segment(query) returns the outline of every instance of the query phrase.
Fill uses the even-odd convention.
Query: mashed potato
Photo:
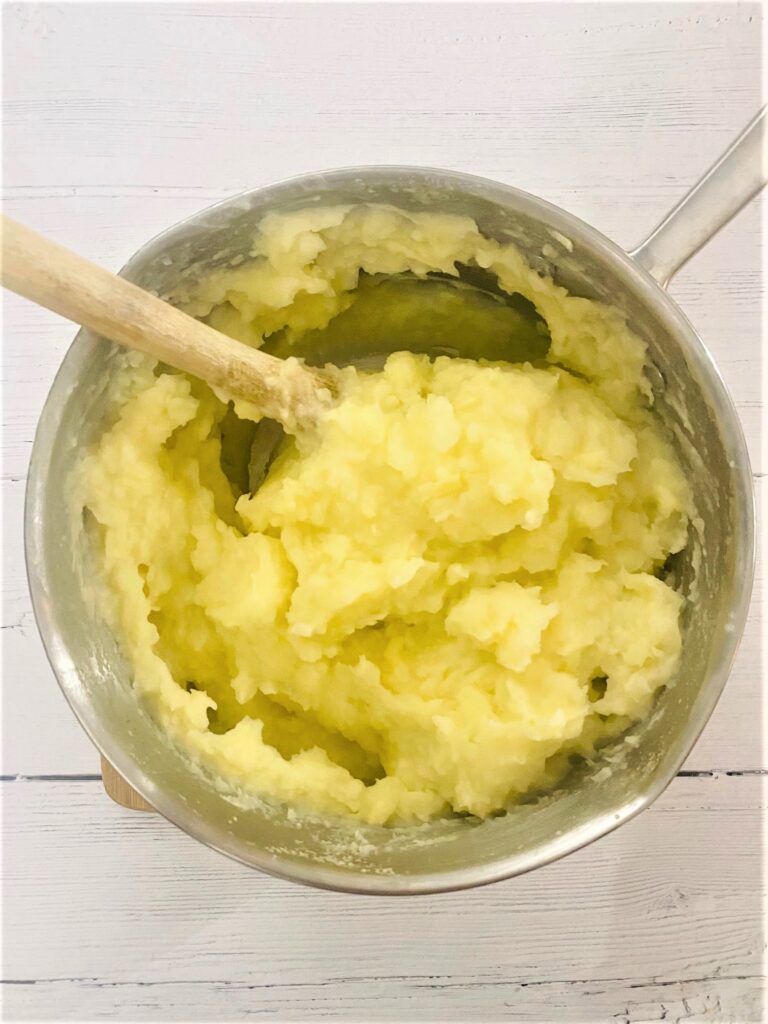
[[[670,446],[651,417],[643,377],[644,349],[616,311],[568,293],[532,271],[514,245],[489,240],[466,218],[374,207],[334,207],[265,218],[250,264],[220,272],[188,297],[187,309],[234,337],[259,346],[268,335],[293,352],[353,310],[360,276],[455,274],[457,264],[488,270],[506,292],[524,296],[543,320],[551,338],[545,358],[516,364],[396,352],[380,372],[342,371],[342,397],[313,432],[283,439],[270,463],[277,431],[246,403],[229,406],[200,383],[133,358],[124,368],[114,423],[83,461],[77,481],[77,508],[87,507],[96,523],[110,619],[134,668],[134,686],[171,738],[236,786],[323,813],[351,815],[370,824],[415,821],[457,811],[486,817],[521,795],[556,783],[572,754],[592,755],[596,746],[647,713],[654,693],[673,678],[680,650],[680,596],[658,576],[668,556],[686,545],[690,492]]]

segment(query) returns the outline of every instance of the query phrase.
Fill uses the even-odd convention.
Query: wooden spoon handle
[[[281,360],[235,341],[145,291],[4,216],[1,221],[2,259],[0,266],[0,281],[5,287],[117,343],[142,352],[201,379],[229,396],[253,401],[266,417],[278,420],[290,430],[314,420],[328,396],[321,392],[334,390],[334,377],[327,371],[308,368],[294,359]]]
[[[110,764],[102,755],[101,760],[102,778],[104,789],[113,801],[122,806],[131,810],[154,811],[154,808],[141,797]]]

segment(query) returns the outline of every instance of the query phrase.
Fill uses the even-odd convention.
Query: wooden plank
[[[53,5],[10,9],[6,27],[7,52],[15,59],[5,92],[7,179],[28,185],[180,184],[228,186],[277,178],[305,167],[381,161],[449,165],[502,177],[513,170],[522,188],[548,195],[567,177],[598,188],[625,180],[629,169],[640,186],[672,173],[697,176],[701,160],[716,156],[737,123],[746,122],[760,102],[759,7],[755,4],[625,6],[598,18],[583,5],[561,5],[555,17],[542,17],[536,5],[493,5],[480,17],[469,3],[443,4],[438,18],[431,6],[382,5],[373,18],[365,5],[173,5],[155,3],[136,16],[128,8],[63,10]],[[59,158],[41,162],[27,134],[32,118],[37,142],[44,139]],[[90,60],[72,61],[72,52],[88,53]]]
[[[244,984],[229,981],[184,983],[103,982],[86,979],[31,982],[8,988],[4,1006],[16,1021],[37,1020],[55,1008],[56,1021],[83,1021],[83,1011],[93,1020],[170,1022],[264,1020],[300,1022],[319,1019],[360,1024],[379,1022],[482,1022],[511,1021],[537,1024],[631,1024],[719,1022],[723,1024],[761,1024],[766,990],[759,976],[733,976],[627,984],[623,977],[570,982],[551,981],[519,982],[514,977],[392,976],[381,974],[362,979],[332,978],[328,981],[285,988],[270,983]]]
[[[243,1019],[251,1015],[280,1020],[452,1020],[590,1021],[691,1020],[758,1021],[762,948],[761,898],[764,893],[760,813],[767,800],[761,777],[680,778],[651,809],[607,838],[556,864],[511,881],[464,893],[396,899],[329,894],[273,879],[230,862],[179,833],[158,816],[132,814],[109,802],[97,782],[5,782],[2,792],[6,834],[15,836],[4,852],[4,922],[14,942],[6,944],[4,1010],[12,1018],[167,1020]]]

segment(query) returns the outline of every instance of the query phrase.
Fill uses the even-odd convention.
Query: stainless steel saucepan
[[[459,889],[519,874],[586,845],[649,806],[673,778],[711,714],[725,682],[744,623],[752,582],[754,518],[751,474],[743,434],[732,403],[709,353],[665,288],[674,272],[765,183],[765,110],[715,166],[638,248],[628,254],[592,227],[547,202],[507,186],[470,175],[416,167],[383,166],[343,169],[301,177],[231,198],[175,226],[143,247],[122,271],[128,279],[171,299],[181,283],[248,254],[257,225],[265,214],[317,204],[376,202],[470,215],[487,236],[514,239],[534,266],[547,270],[572,292],[616,305],[647,344],[656,403],[691,480],[700,519],[676,574],[685,594],[683,658],[675,681],[661,696],[651,717],[634,730],[634,738],[607,751],[602,763],[575,771],[556,793],[484,822],[459,818],[410,829],[354,827],[337,820],[318,820],[269,803],[246,805],[191,767],[184,754],[170,745],[132,694],[129,670],[115,640],[81,590],[82,575],[97,571],[85,536],[67,531],[64,501],[68,476],[79,454],[102,431],[106,414],[105,384],[116,367],[117,349],[85,330],[79,332],[56,377],[40,419],[30,465],[26,513],[26,553],[31,591],[38,624],[54,671],[75,714],[102,754],[151,805],[190,835],[244,863],[286,878],[326,887],[366,893],[400,894]]]

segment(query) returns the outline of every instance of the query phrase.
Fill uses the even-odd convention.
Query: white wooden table
[[[462,894],[392,900],[320,893],[256,874],[207,850],[156,816],[122,811],[102,792],[97,757],[56,687],[35,629],[22,564],[22,505],[28,459],[38,413],[74,329],[54,316],[8,297],[3,335],[5,567],[4,580],[4,1014],[6,1019],[208,1021],[251,1018],[276,1020],[609,1022],[762,1020],[762,775],[768,768],[761,740],[760,595],[756,595],[736,666],[720,705],[682,773],[652,809],[591,848],[521,879]],[[152,234],[223,196],[302,171],[359,163],[400,162],[459,168],[506,181],[559,203],[625,245],[636,242],[714,159],[759,106],[760,10],[756,4],[446,5],[10,4],[5,5],[4,147],[6,211],[115,270]],[[760,450],[760,218],[753,204],[680,274],[672,290],[717,358],[747,430],[759,494],[765,490],[765,455]]]

